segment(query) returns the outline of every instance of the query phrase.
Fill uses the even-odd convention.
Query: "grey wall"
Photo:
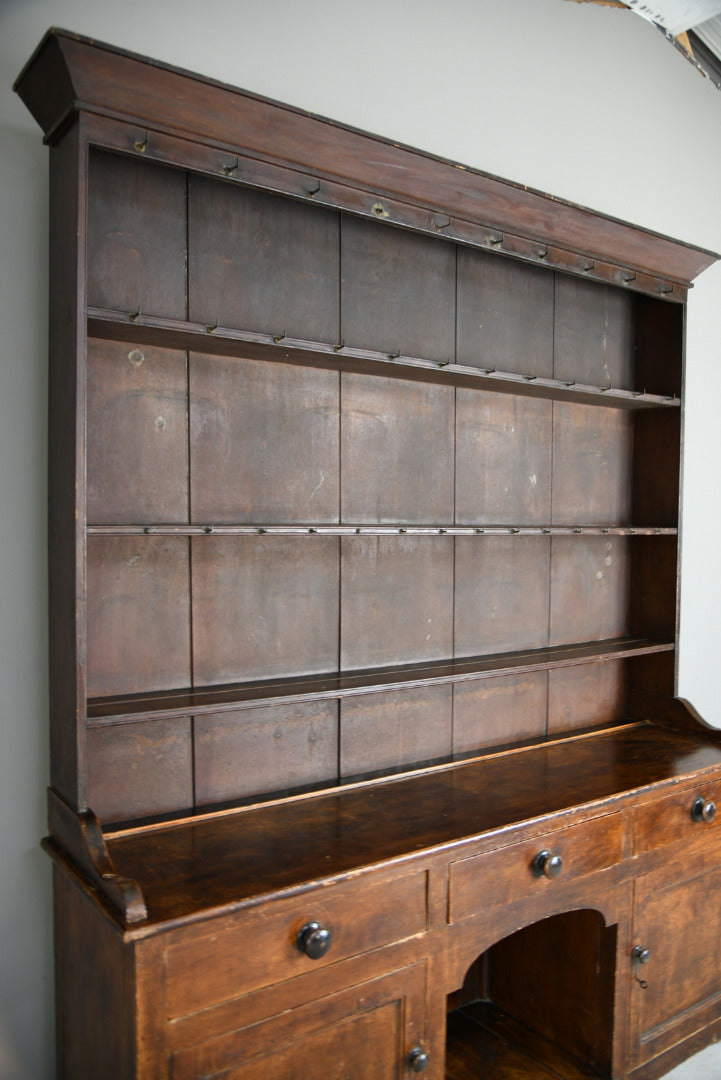
[[[47,162],[39,131],[9,86],[47,27],[55,24],[275,97],[713,249],[721,251],[721,95],[646,22],[622,10],[555,0],[350,0],[151,0],[0,0],[0,637],[0,1080],[49,1080],[52,1074],[50,868],[37,843],[44,829],[44,789],[47,783],[46,725],[45,496]],[[706,272],[691,298],[689,323],[680,691],[707,720],[721,721],[714,671],[721,635],[721,584],[713,569],[721,516],[716,475],[721,463],[717,402],[721,393],[721,270]]]

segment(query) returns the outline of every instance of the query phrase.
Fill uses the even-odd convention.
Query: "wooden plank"
[[[90,159],[88,218],[88,303],[95,306],[115,308],[133,313],[142,310],[161,316],[187,318],[186,291],[186,181],[184,173],[141,160],[124,158],[93,150]]]
[[[91,339],[88,344],[87,425],[87,518],[93,522],[188,522],[188,431],[187,362],[185,353],[145,346],[141,348]]]
[[[548,695],[548,735],[618,723],[626,717],[627,679],[626,665],[622,661],[593,664],[549,672]]]
[[[91,696],[125,693],[142,690],[190,686],[189,573],[187,539],[172,537],[88,538],[87,561],[88,597],[88,691]]]
[[[454,653],[458,656],[539,648],[548,643],[549,565],[551,539],[543,536],[516,536],[511,538],[490,536],[481,545],[466,537],[456,537],[456,578],[454,628]]]
[[[455,684],[453,695],[453,753],[461,753],[543,737],[546,732],[547,700],[547,675],[545,671],[534,671],[516,675],[503,676],[490,680],[467,681]]]
[[[283,790],[294,790],[308,785],[337,780],[338,744],[337,705],[333,700],[244,710],[240,712],[211,713],[196,717],[194,723],[195,795],[198,806]]]
[[[453,540],[448,537],[395,537],[359,537],[341,539],[341,635],[340,664],[343,669],[363,668],[389,662],[395,664],[448,657],[452,652],[453,614]]]
[[[448,363],[455,358],[455,268],[456,254],[454,246],[434,239],[349,217],[343,217],[341,239],[341,340],[350,347],[425,358],[432,361]]]
[[[554,524],[623,525],[631,522],[633,428],[630,414],[615,410],[604,410],[553,402],[553,485],[552,520]]]
[[[188,190],[189,318],[207,325],[219,325],[335,343],[339,334],[339,217],[334,212],[205,177],[190,176]]]
[[[392,691],[345,698],[340,704],[340,772],[345,778],[384,769],[400,769],[411,764],[450,756],[452,746],[452,716],[453,694],[450,686],[428,685],[402,691]]]
[[[196,522],[257,522],[265,524],[298,521],[323,523],[339,521],[339,376],[332,371],[190,353],[190,451],[192,520]]]
[[[332,670],[338,667],[338,601],[339,564],[338,541],[330,537],[208,537],[192,540],[193,654],[193,680],[195,686]]]
[[[526,265],[510,259],[499,259],[492,254],[467,248],[458,247],[457,304],[457,363],[485,368],[492,368],[551,378],[553,374],[553,311],[554,275],[545,269]]]
[[[674,641],[652,641],[645,639],[623,638],[613,640],[464,658],[449,659],[282,679],[252,680],[221,686],[200,687],[155,693],[144,693],[96,698],[87,703],[90,726],[192,713],[220,712],[271,704],[287,704],[333,698],[344,698],[366,693],[415,687],[424,684],[460,683],[484,679],[503,679],[508,675],[518,675],[622,658],[650,656],[674,652]]]
[[[620,289],[563,275],[556,275],[554,318],[554,374],[556,378],[603,386],[607,385],[633,390],[642,389],[634,383],[633,365],[635,337],[634,324],[634,297]]]
[[[341,520],[350,523],[445,523],[453,520],[454,493],[453,488],[454,388],[417,383],[400,383],[394,380],[344,373],[341,377],[342,408],[341,413]]]
[[[622,537],[596,537],[590,536],[577,543],[572,538],[554,537],[551,542],[551,584],[549,644],[556,645],[572,641],[579,642],[618,637],[629,631],[630,560],[627,540]],[[654,538],[654,543],[662,543],[664,538]]]
[[[459,524],[511,523],[515,526],[538,524],[549,525],[551,518],[552,404],[546,401],[491,393],[480,394],[461,388],[457,392],[456,425],[456,520]]]
[[[188,809],[193,806],[193,751],[190,719],[186,717],[102,729],[88,731],[88,804],[102,822],[115,822]]]

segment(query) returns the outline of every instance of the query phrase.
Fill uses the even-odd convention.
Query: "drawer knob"
[[[429,1064],[429,1055],[422,1047],[418,1046],[412,1049],[408,1057],[408,1062],[412,1071],[418,1073],[425,1071]]]
[[[691,810],[691,816],[694,821],[698,822],[711,823],[714,819],[716,815],[716,803],[710,800],[706,802],[701,796],[694,800]]]
[[[543,875],[550,879],[556,878],[561,874],[563,867],[563,863],[562,856],[557,853],[553,854],[550,850],[544,849],[537,854],[532,864],[534,872],[539,876]]]
[[[633,961],[640,964],[646,964],[649,962],[651,954],[649,948],[638,945],[633,947],[631,955]]]
[[[314,960],[322,958],[329,950],[332,940],[331,931],[317,922],[307,922],[300,930],[297,937],[297,945],[301,952]]]

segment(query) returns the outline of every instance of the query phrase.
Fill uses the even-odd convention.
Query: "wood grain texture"
[[[364,668],[383,662],[400,663],[448,657],[452,652],[453,614],[453,538],[401,537],[358,537],[341,539],[341,645],[340,662],[343,669]]]
[[[413,763],[448,757],[452,748],[452,722],[453,692],[450,686],[427,686],[404,691],[384,692],[344,699],[340,706],[340,776],[351,776],[383,769],[400,769]]]
[[[627,716],[627,670],[623,661],[580,666],[549,673],[548,690],[548,733],[557,733],[621,722]]]
[[[452,388],[344,373],[342,377],[341,442],[341,516],[345,523],[447,524],[454,519],[454,392]]]
[[[553,483],[552,520],[554,524],[618,525],[631,522],[633,428],[630,414],[615,410],[599,409],[553,402]]]
[[[342,225],[341,254],[341,338],[347,345],[448,363],[453,359],[455,348],[455,248],[451,245],[374,223],[344,216]]]
[[[88,214],[88,303],[96,306],[182,318],[187,317],[186,288],[186,179],[184,173],[146,162],[95,151],[91,154]]]
[[[88,346],[87,517],[92,522],[184,522],[188,520],[188,403],[186,354],[182,352],[91,340]]]
[[[193,668],[195,685],[207,685],[276,676],[333,670],[338,668],[338,610],[339,552],[337,539],[320,537],[236,537],[208,536],[192,540],[193,615]]]
[[[540,648],[548,643],[548,623],[550,538],[541,536],[522,536],[500,537],[490,536],[477,543],[476,538],[457,537],[456,543],[455,654],[460,656],[507,650]]]
[[[634,339],[633,310],[634,298],[622,290],[562,275],[556,275],[554,318],[554,377],[562,379],[574,379],[578,382],[601,386],[612,386],[636,390],[633,380],[633,359]]]
[[[190,357],[190,449],[192,520],[202,522],[254,522],[260,524],[291,522],[329,523],[339,521],[339,376],[333,372],[289,365],[192,353]]]
[[[453,705],[453,751],[459,753],[541,737],[545,736],[547,723],[547,684],[548,676],[546,672],[531,672],[516,676],[502,676],[491,679],[457,684],[454,688]]]
[[[460,524],[479,524],[548,525],[551,520],[552,402],[493,393],[478,394],[460,387],[457,391],[456,425],[456,522]]]
[[[205,323],[334,343],[339,339],[339,215],[327,210],[204,177],[191,176],[188,190],[189,318]]]
[[[549,635],[551,644],[597,640],[622,636],[628,629],[628,612],[630,577],[629,541],[622,537],[604,537],[588,536],[579,541],[577,537],[553,537],[551,541],[551,590]]]
[[[88,693],[93,696],[190,685],[190,636],[189,627],[190,587],[187,539],[168,537],[90,537],[87,546],[88,604]]]
[[[335,702],[324,701],[285,707],[279,706],[216,714],[210,713],[194,719],[195,799],[199,806],[282,790],[291,790],[322,782],[332,783],[338,777],[338,708]]]
[[[459,247],[457,279],[457,363],[545,377],[553,376],[553,311],[554,275],[543,269],[508,260],[499,260],[492,254]]]
[[[127,725],[111,729],[98,729],[88,732],[88,803],[104,824],[189,809],[193,804],[193,745],[190,719],[186,717]]]

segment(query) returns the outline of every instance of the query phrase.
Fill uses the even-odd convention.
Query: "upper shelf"
[[[686,285],[716,259],[716,255],[481,172],[237,89],[62,30],[49,30],[14,85],[52,144],[80,115],[88,118],[90,141],[149,159],[188,166],[235,182],[256,186],[489,249],[672,300],[683,300]]]
[[[282,332],[274,335],[184,321],[135,312],[131,313],[91,307],[88,311],[88,335],[95,338],[253,359],[290,363],[428,382],[437,382],[504,393],[625,409],[642,409],[680,406],[680,398],[675,394],[662,395],[607,386],[593,386],[570,380],[554,379],[452,363],[441,363],[421,358],[350,347],[343,343],[333,344],[288,338]]]

